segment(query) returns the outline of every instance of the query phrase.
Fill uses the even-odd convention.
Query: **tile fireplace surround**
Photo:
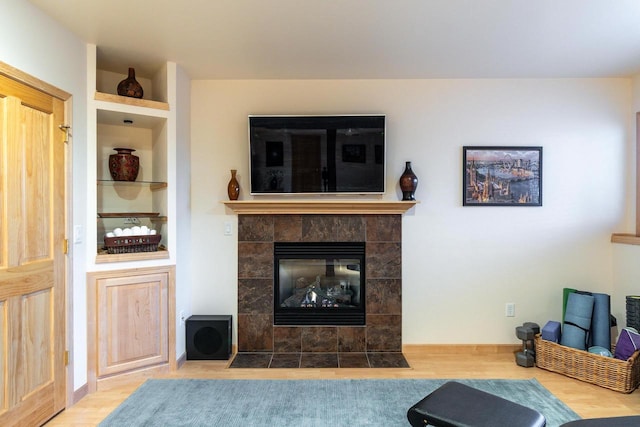
[[[318,214],[308,213],[278,214],[239,214],[238,224],[238,353],[342,353],[401,352],[402,343],[401,256],[401,235],[402,215],[398,213],[388,214]],[[366,242],[366,326],[273,326],[273,252],[274,242]]]

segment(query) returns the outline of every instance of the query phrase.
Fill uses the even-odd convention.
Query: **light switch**
[[[77,244],[82,243],[83,239],[83,227],[80,225],[75,225],[73,231],[73,240],[74,244]]]
[[[232,234],[232,223],[227,221],[227,222],[224,223],[224,235],[227,236],[231,236]]]

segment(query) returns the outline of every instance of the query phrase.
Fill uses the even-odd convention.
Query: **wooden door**
[[[63,101],[8,78],[0,74],[0,386],[0,426],[39,426],[65,407],[65,250],[65,133],[58,128],[65,122]]]

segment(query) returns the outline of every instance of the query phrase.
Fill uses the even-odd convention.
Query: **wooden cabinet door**
[[[158,273],[100,279],[97,284],[98,318],[97,330],[100,347],[98,354],[98,378],[134,369],[168,362],[168,273]]]
[[[28,426],[40,425],[65,407],[65,257],[64,253],[65,223],[65,134],[57,127],[65,123],[63,101],[0,75],[0,364],[0,425],[7,426],[21,425]]]
[[[89,349],[88,384],[90,393],[99,389],[102,384],[107,384],[122,374],[131,375],[154,370],[163,371],[175,369],[175,266],[167,266],[98,272],[88,274],[88,324],[89,328],[88,341]]]

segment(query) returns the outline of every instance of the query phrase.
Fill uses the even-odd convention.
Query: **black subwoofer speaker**
[[[229,359],[231,352],[232,328],[232,315],[192,315],[186,321],[186,355],[187,360],[218,360]]]

